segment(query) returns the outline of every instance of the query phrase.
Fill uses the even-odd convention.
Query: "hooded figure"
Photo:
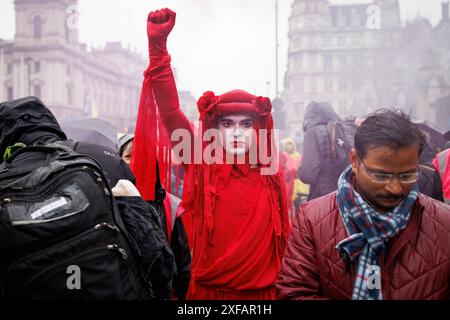
[[[51,111],[37,97],[27,97],[19,99],[5,102],[0,104],[0,156],[4,159],[8,152],[8,148],[18,143],[22,143],[26,146],[30,146],[38,142],[45,143],[51,143],[57,141],[65,141],[67,138]],[[99,162],[104,170],[111,186],[114,187],[120,179],[125,179],[133,182],[134,178],[128,166],[109,148],[85,142],[77,142],[74,148],[76,152],[91,156]]]
[[[183,193],[183,206],[186,210],[184,219],[193,255],[191,272],[192,276],[187,299],[276,299],[275,284],[289,230],[285,184],[282,172],[278,170],[273,174],[263,175],[262,170],[269,166],[259,156],[252,160],[252,151],[267,148],[268,154],[276,154],[276,150],[271,149],[273,123],[270,100],[241,90],[234,90],[218,96],[208,90],[197,102],[202,126],[198,133],[194,136],[194,128],[180,109],[176,86],[170,65],[170,58],[166,48],[166,39],[175,23],[175,13],[166,8],[149,14],[147,25],[149,41],[150,65],[145,73],[137,128],[147,127],[145,121],[153,119],[146,114],[156,114],[154,100],[163,123],[170,136],[178,129],[184,129],[193,147],[183,151],[181,158],[188,156],[191,160],[200,155],[202,162],[184,162],[185,174]],[[207,164],[203,156],[209,151],[207,143],[197,139],[206,135],[210,129],[216,129],[223,134],[223,139],[215,150],[215,162]],[[268,135],[262,136],[249,134],[251,130],[267,129]],[[152,142],[139,140],[137,129],[135,144]],[[232,162],[218,163],[228,157],[232,157]],[[145,150],[139,146],[132,154],[132,167],[136,150]],[[244,158],[244,162],[234,162],[234,157]],[[174,151],[179,141],[171,141]]]
[[[328,122],[341,120],[328,103],[318,102],[311,102],[306,109],[303,127],[305,132],[302,155],[302,161],[298,173],[301,180],[310,185],[310,191],[308,199],[309,200],[325,195],[336,190],[339,176],[341,172],[337,172],[331,164],[331,142],[327,126]]]

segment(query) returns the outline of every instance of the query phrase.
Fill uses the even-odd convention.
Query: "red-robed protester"
[[[203,127],[202,133],[211,128],[216,128],[225,134],[224,153],[236,156],[243,153],[247,160],[245,164],[219,164],[193,163],[195,149],[191,148],[191,163],[183,163],[185,174],[182,203],[186,211],[184,219],[186,229],[190,231],[189,240],[193,251],[192,276],[187,299],[276,299],[275,285],[289,230],[285,184],[282,173],[278,171],[271,175],[262,175],[263,163],[250,164],[248,155],[250,144],[268,145],[269,152],[273,136],[269,134],[263,144],[258,138],[250,140],[249,129],[273,129],[270,99],[258,97],[241,90],[235,90],[219,96],[207,91],[197,102]],[[147,25],[149,42],[150,64],[146,71],[141,96],[149,98],[141,99],[140,114],[155,114],[155,102],[160,116],[169,136],[177,129],[186,129],[190,134],[190,139],[194,140],[194,127],[187,119],[180,109],[177,91],[170,64],[170,57],[166,48],[166,40],[175,23],[175,13],[167,8],[149,13]],[[146,128],[145,117],[138,116],[137,128]],[[134,140],[140,143],[147,143],[144,138]],[[176,141],[171,144],[175,146],[180,142]]]

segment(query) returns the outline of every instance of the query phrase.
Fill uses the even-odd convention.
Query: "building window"
[[[325,91],[331,92],[333,88],[332,87],[332,78],[328,76],[326,77],[325,78],[325,86],[324,84],[325,88],[324,87]]]
[[[325,70],[329,70],[332,69],[332,55],[328,54],[324,55],[324,68]]]
[[[72,85],[67,85],[67,100],[70,105],[74,104],[73,103],[73,90]]]
[[[293,63],[292,65],[293,69],[301,69],[303,66],[302,55],[300,54],[293,57]]]
[[[65,26],[65,34],[66,42],[69,42],[69,29],[66,23]]]
[[[362,16],[354,9],[353,9],[351,14],[352,26],[355,27],[361,26],[363,25]]]
[[[338,57],[339,65],[341,68],[345,68],[347,64],[347,60],[345,55],[339,55]]]
[[[10,62],[7,66],[7,73],[8,75],[12,74],[13,70],[13,64],[11,63]]]
[[[299,38],[294,39],[293,43],[294,49],[300,49],[302,46],[302,38],[299,37]]]
[[[304,21],[301,19],[297,19],[295,25],[296,26],[292,29],[296,29],[295,28],[299,30],[302,30],[304,27]]]
[[[317,55],[313,53],[314,54],[310,54],[309,59],[309,68],[312,69],[316,69],[317,67]]]
[[[339,12],[338,15],[338,27],[345,27],[347,20],[346,22],[346,18],[343,12]]]
[[[41,39],[42,35],[42,18],[38,15],[34,17],[33,22],[33,26],[34,38],[38,40]]]
[[[346,43],[346,38],[343,36],[339,36],[338,39],[338,45],[340,46],[344,46]]]
[[[40,61],[35,61],[34,66],[34,71],[37,73],[41,71],[41,65]]]
[[[13,88],[12,86],[8,86],[7,89],[7,99],[9,100],[13,100],[14,98],[14,93]]]
[[[34,87],[34,96],[38,97],[39,98],[43,97],[42,96],[41,87],[41,85],[35,84]]]
[[[345,21],[346,26],[351,26],[351,16],[349,11],[345,11],[344,13]]]
[[[309,82],[308,80],[310,92],[316,92],[317,90],[317,81],[316,77],[310,77]]]

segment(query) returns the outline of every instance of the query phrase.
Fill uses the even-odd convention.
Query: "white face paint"
[[[224,140],[224,148],[227,153],[231,155],[236,156],[246,154],[249,150],[253,142],[254,122],[253,118],[251,116],[244,114],[237,114],[225,116],[219,119],[218,128],[221,133]]]

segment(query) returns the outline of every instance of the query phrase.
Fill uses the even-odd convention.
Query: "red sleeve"
[[[309,222],[306,217],[302,207],[301,207],[294,223],[293,226],[282,263],[277,283],[278,295],[278,299],[287,300],[320,300],[328,298],[322,296],[319,279],[319,274],[318,267],[312,234],[312,229]]]
[[[152,57],[148,71],[151,78],[151,85],[156,103],[160,114],[161,119],[167,131],[170,139],[171,134],[177,129],[187,129],[193,138],[193,125],[186,117],[180,108],[178,94],[173,74],[170,63],[170,56],[164,56],[162,57]]]

